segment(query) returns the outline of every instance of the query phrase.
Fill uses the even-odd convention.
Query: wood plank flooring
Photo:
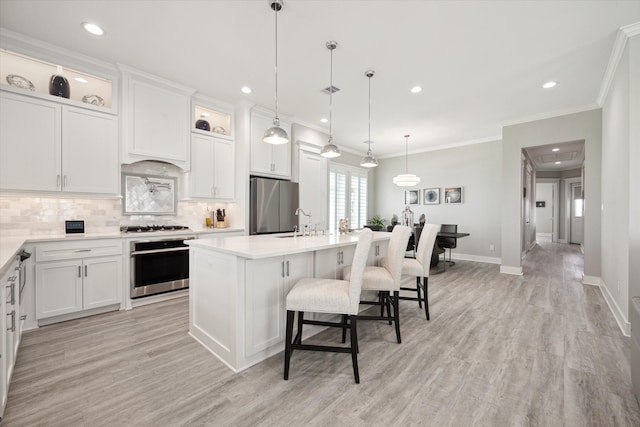
[[[500,274],[498,265],[458,261],[456,266],[430,278],[431,321],[427,322],[415,302],[401,301],[402,344],[397,345],[393,327],[383,322],[359,322],[361,385],[354,384],[349,355],[298,351],[293,354],[289,382],[282,379],[283,355],[279,354],[239,374],[234,374],[187,335],[188,309],[185,298],[48,326],[24,335],[2,426],[283,426],[601,426],[640,426],[640,410],[632,392],[629,365],[630,341],[621,334],[598,288],[581,284],[583,258],[576,246],[544,243],[527,256],[523,277]],[[340,331],[326,331],[308,341],[339,340]]]

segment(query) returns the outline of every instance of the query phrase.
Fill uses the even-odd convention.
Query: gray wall
[[[423,205],[411,205],[416,221],[423,212],[428,223],[456,223],[461,232],[469,232],[470,236],[458,240],[458,246],[453,255],[471,259],[498,262],[501,253],[500,220],[502,199],[501,194],[501,141],[494,141],[485,143],[409,155],[409,172],[418,175],[421,179],[420,184],[413,189],[420,189],[421,200],[424,188],[439,188],[441,203],[437,205]],[[375,181],[376,195],[374,213],[379,214],[388,221],[395,212],[399,217],[404,207],[404,189],[393,185],[392,178],[405,170],[405,156],[396,157],[379,160],[379,166],[376,171]],[[463,204],[455,205],[444,204],[443,187],[463,186]],[[494,245],[494,251],[489,250],[490,244]]]
[[[602,282],[626,321],[628,320],[630,297],[640,296],[640,225],[640,174],[637,169],[640,158],[640,80],[640,36],[636,36],[628,41],[603,107],[602,197]]]
[[[537,233],[548,234],[552,234],[552,217],[554,201],[552,196],[553,194],[553,184],[549,183],[536,183],[536,194],[535,201],[545,201],[545,207],[535,207],[535,224]]]
[[[574,169],[559,171],[538,171],[535,178],[557,178],[559,181],[559,193],[558,195],[559,205],[557,209],[559,218],[558,231],[558,240],[566,243],[568,240],[568,236],[565,228],[565,217],[570,214],[567,211],[567,204],[564,202],[567,196],[565,193],[565,184],[567,178],[581,178],[581,169]]]
[[[600,212],[601,196],[601,163],[602,115],[600,109],[504,127],[503,131],[502,158],[502,272],[521,273],[521,196],[522,192],[521,155],[521,148],[580,140],[585,140],[585,214],[584,223],[585,275],[599,277],[601,272],[600,253],[601,238],[600,234],[601,220]]]

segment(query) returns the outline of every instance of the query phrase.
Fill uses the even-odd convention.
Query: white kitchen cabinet
[[[388,245],[388,241],[378,241],[373,243],[370,250],[367,265],[374,266],[382,266],[382,260],[386,257]]]
[[[329,249],[321,250],[315,252],[315,277],[320,277],[324,278],[342,280],[342,269],[346,266],[351,265],[355,251],[355,245],[351,245],[349,246],[343,246]]]
[[[131,163],[143,160],[158,160],[168,162],[187,170],[190,168],[191,96],[194,90],[143,72],[124,66],[120,66],[123,73],[122,116],[122,163]]]
[[[113,115],[6,92],[0,92],[0,171],[0,185],[3,190],[16,190],[66,192],[93,194],[119,194],[118,177],[119,172],[117,118]]]
[[[249,357],[280,343],[284,344],[284,318],[286,311],[286,296],[295,283],[302,277],[313,277],[313,253],[301,253],[282,257],[252,260],[246,261],[245,316],[246,327],[245,348],[246,357]]]
[[[273,126],[273,113],[253,109],[251,113],[251,151],[250,155],[251,173],[266,176],[291,179],[291,155],[292,145],[291,141],[286,144],[278,145],[268,144],[263,141],[264,132]],[[287,133],[291,139],[291,122],[280,118],[280,125]]]
[[[191,198],[218,199],[233,199],[235,195],[234,185],[235,169],[235,142],[197,133],[193,133],[191,137],[191,165],[189,194]]]
[[[122,245],[119,239],[105,239],[101,241],[56,242],[39,245],[36,249],[36,320],[47,319],[59,316],[85,312],[93,314],[90,310],[107,307],[119,308],[121,301],[122,263]]]
[[[9,387],[14,368],[22,331],[21,328],[20,295],[19,284],[18,262],[17,257],[9,266],[0,280],[0,339],[1,343],[0,362],[0,418],[1,420],[6,405]]]

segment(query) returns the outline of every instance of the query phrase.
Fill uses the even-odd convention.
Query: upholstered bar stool
[[[386,320],[395,324],[397,342],[401,343],[398,302],[402,269],[402,265],[407,245],[411,232],[410,227],[397,225],[393,229],[388,248],[386,257],[383,261],[383,266],[367,266],[364,270],[362,290],[369,290],[378,291],[379,295],[379,301],[361,301],[361,304],[380,305],[380,316],[360,315],[351,317],[360,320]],[[345,267],[343,270],[343,276],[345,280],[349,280],[354,271],[352,267]],[[384,308],[387,307],[387,316],[384,316]],[[393,305],[393,317],[389,307]]]
[[[426,320],[430,319],[428,300],[428,282],[432,255],[439,227],[435,224],[425,224],[418,242],[418,246],[416,258],[404,258],[402,261],[402,276],[411,276],[416,277],[416,288],[404,287],[399,288],[402,290],[417,292],[417,297],[407,297],[401,296],[400,299],[405,300],[417,300],[421,308],[424,301]],[[425,296],[421,298],[421,290]]]
[[[357,360],[357,343],[356,320],[353,316],[358,313],[364,271],[373,237],[372,230],[364,229],[360,234],[352,262],[352,274],[348,280],[338,280],[319,278],[303,278],[296,283],[286,297],[286,336],[284,370],[284,379],[288,380],[291,355],[294,350],[306,350],[351,353],[355,382],[359,384],[359,374]],[[351,340],[350,347],[324,346],[302,344],[302,330],[303,324],[309,324],[350,329]],[[303,319],[306,312],[337,314],[347,316],[347,322],[330,322],[307,320]],[[295,312],[298,312],[298,330],[296,336],[292,341],[293,328]]]

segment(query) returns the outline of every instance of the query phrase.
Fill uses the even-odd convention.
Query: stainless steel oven
[[[171,237],[163,239],[134,241],[130,243],[130,253],[131,263],[130,268],[131,298],[135,298],[188,288],[189,278],[189,255],[188,246],[183,241],[192,239],[196,237]]]

